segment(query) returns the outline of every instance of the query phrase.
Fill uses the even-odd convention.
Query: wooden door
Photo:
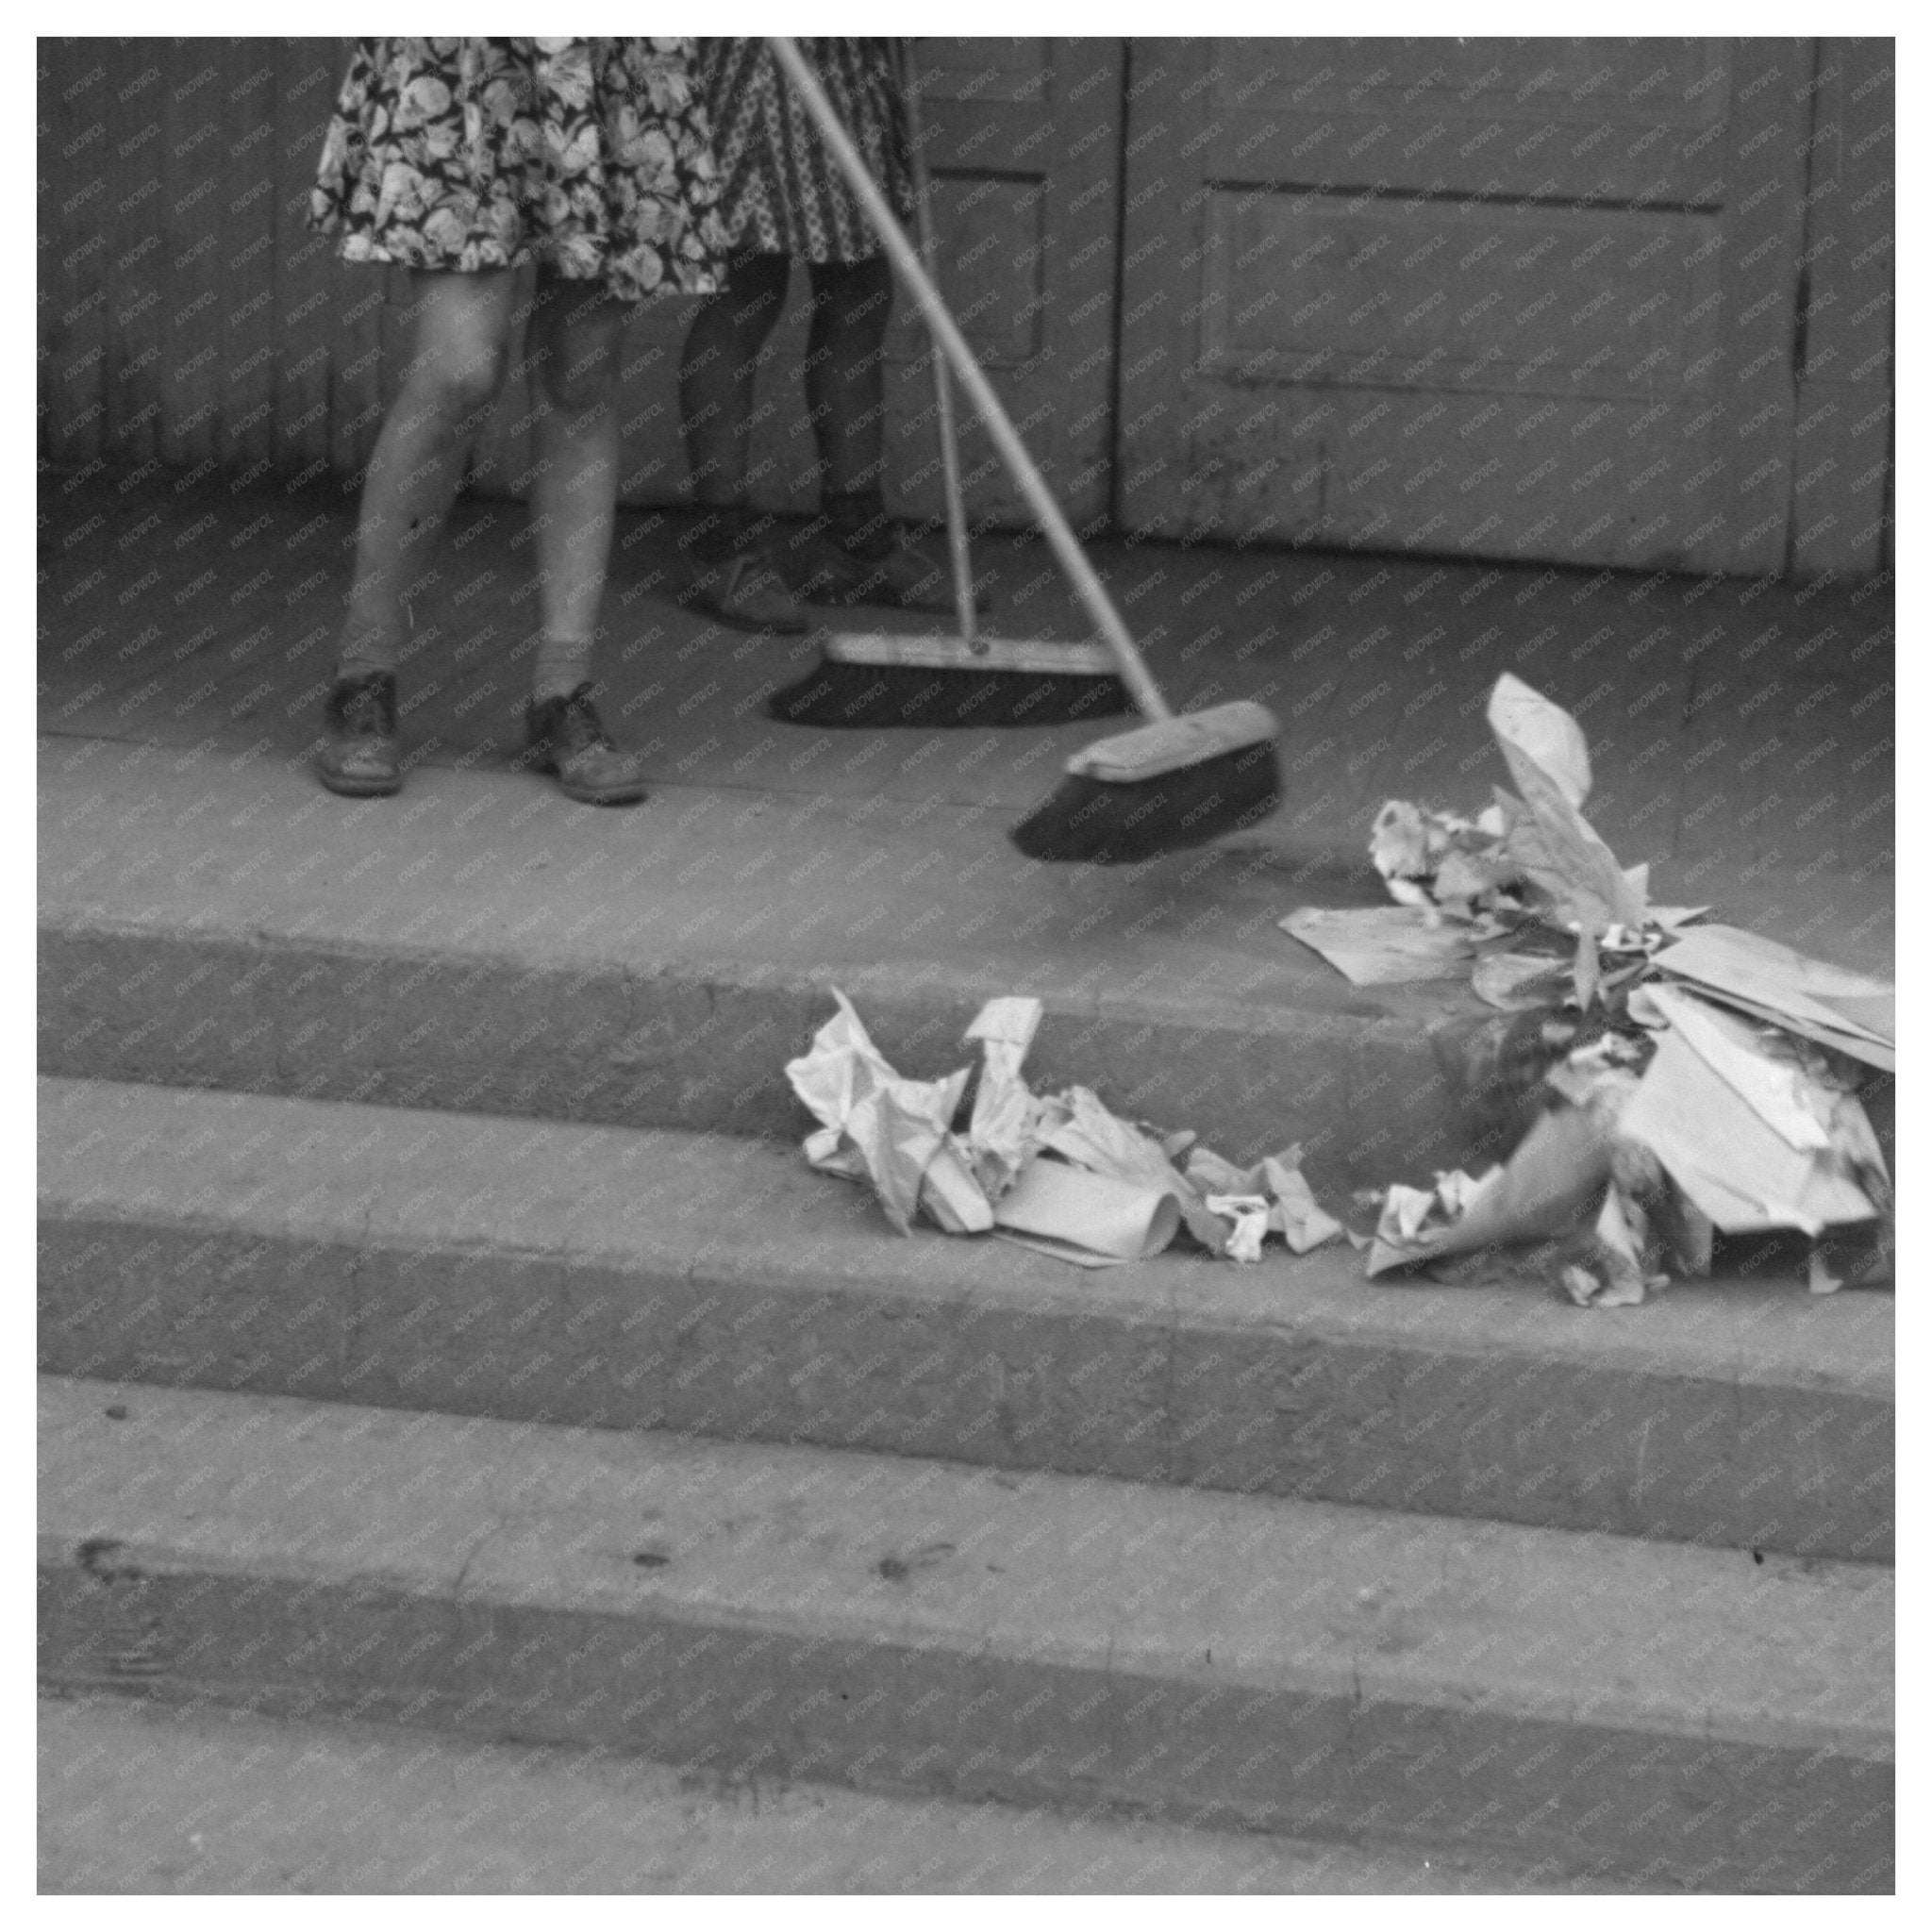
[[[916,42],[944,296],[1070,515],[1102,517],[1109,507],[1123,42],[1117,40],[922,39]],[[625,350],[625,501],[634,504],[672,503],[689,488],[678,424],[675,370],[694,304],[673,298],[648,306],[627,328]],[[798,513],[817,506],[815,461],[801,386],[809,281],[795,271],[786,317],[772,337],[759,376],[751,464],[753,499],[762,508]],[[940,517],[943,509],[932,373],[915,308],[901,291],[888,343],[888,503],[906,515]],[[528,461],[527,398],[519,380],[499,400],[476,466],[479,488],[514,491]],[[1026,522],[1021,499],[961,404],[969,510],[988,522]]]
[[[1792,490],[1793,331],[1812,56],[1806,41],[1448,40],[1135,41],[1129,86],[1118,512],[1128,528],[1528,559],[1758,572],[1784,566]]]

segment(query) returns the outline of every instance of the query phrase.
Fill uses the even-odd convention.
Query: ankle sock
[[[335,675],[341,679],[359,679],[377,672],[396,675],[401,654],[399,639],[371,631],[343,641],[339,649]]]
[[[593,641],[589,639],[556,638],[546,634],[540,639],[532,677],[532,695],[539,701],[553,697],[566,697],[589,680]]]

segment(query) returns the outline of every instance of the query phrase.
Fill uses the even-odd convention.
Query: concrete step
[[[1874,1291],[1820,1298],[1774,1279],[1685,1285],[1638,1310],[1583,1313],[1527,1283],[1489,1287],[1367,1282],[1342,1249],[1241,1268],[1180,1254],[1093,1275],[1001,1241],[896,1235],[866,1191],[812,1174],[795,1149],[722,1137],[588,1127],[181,1090],[43,1079],[40,1089],[40,1361],[49,1371],[489,1416],[941,1456],[979,1464],[1509,1521],[1757,1550],[1889,1561],[1892,1551],[1893,1297]]]
[[[887,1055],[919,1076],[961,1064],[960,1033],[987,996],[1036,992],[1048,1009],[1028,1069],[1043,1090],[1078,1081],[1125,1114],[1194,1129],[1229,1158],[1253,1159],[1300,1140],[1312,1182],[1337,1191],[1500,1157],[1521,1130],[1506,1042],[1523,1033],[1457,985],[1357,990],[1276,927],[1300,902],[1374,901],[1380,885],[1299,873],[1278,855],[1210,849],[1125,869],[1050,868],[1021,858],[990,808],[698,788],[628,814],[570,806],[550,789],[496,775],[424,769],[405,797],[353,806],[321,791],[303,762],[204,757],[92,741],[42,740],[40,772],[40,1069],[47,1073],[745,1135],[809,1125],[782,1074],[846,990]]]
[[[884,1796],[819,1784],[691,1779],[636,1757],[560,1746],[500,1745],[371,1723],[280,1720],[105,1693],[40,1703],[38,1890],[43,1894],[1241,1894],[1433,1895],[1597,1891],[1618,1889],[1607,1875],[1574,1877],[1560,1863],[1216,1832],[1145,1819],[1062,1815],[993,1804]]]
[[[1343,1838],[1367,1832],[1520,1859],[1552,1857],[1617,1876],[1758,1890],[1882,1890],[1891,1884],[1891,1576],[1886,1569],[1126,1484],[968,1469],[944,1462],[407,1413],[291,1399],[43,1378],[41,1387],[41,1673],[55,1689],[134,1684],[168,1699],[212,1697],[269,1715],[388,1718],[478,1737],[623,1750],[731,1779],[810,1777],[897,1792],[1159,1814],[1174,1821]]]

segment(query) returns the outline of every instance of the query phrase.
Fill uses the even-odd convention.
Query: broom
[[[923,312],[928,330],[947,357],[1006,465],[1041,524],[1069,582],[1113,653],[1121,679],[1149,724],[1091,743],[1070,759],[1062,785],[1010,831],[1011,840],[1027,857],[1053,861],[1129,862],[1197,844],[1255,823],[1275,809],[1280,798],[1276,720],[1258,702],[1239,701],[1178,717],[1166,706],[1129,634],[994,392],[791,38],[771,36],[769,43]]]
[[[987,638],[978,632],[950,374],[935,341],[933,362],[949,547],[958,636],[833,632],[814,671],[766,699],[765,713],[782,722],[839,728],[1047,725],[1126,710],[1128,695],[1104,645]],[[937,281],[937,248],[932,220],[930,177],[910,44],[902,42],[900,70],[915,196],[920,250],[926,274]]]

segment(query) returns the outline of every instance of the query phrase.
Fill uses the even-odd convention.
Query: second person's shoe
[[[681,600],[686,606],[739,629],[777,634],[800,634],[810,628],[810,622],[778,573],[768,552],[758,550],[736,553],[715,561],[692,558]]]
[[[915,541],[902,529],[895,528],[888,539],[860,548],[850,547],[826,531],[813,532],[800,543],[787,574],[797,595],[807,603],[839,607],[877,606],[923,613],[951,615],[956,608],[949,558],[936,547]],[[975,597],[975,611],[984,611],[985,600]]]

